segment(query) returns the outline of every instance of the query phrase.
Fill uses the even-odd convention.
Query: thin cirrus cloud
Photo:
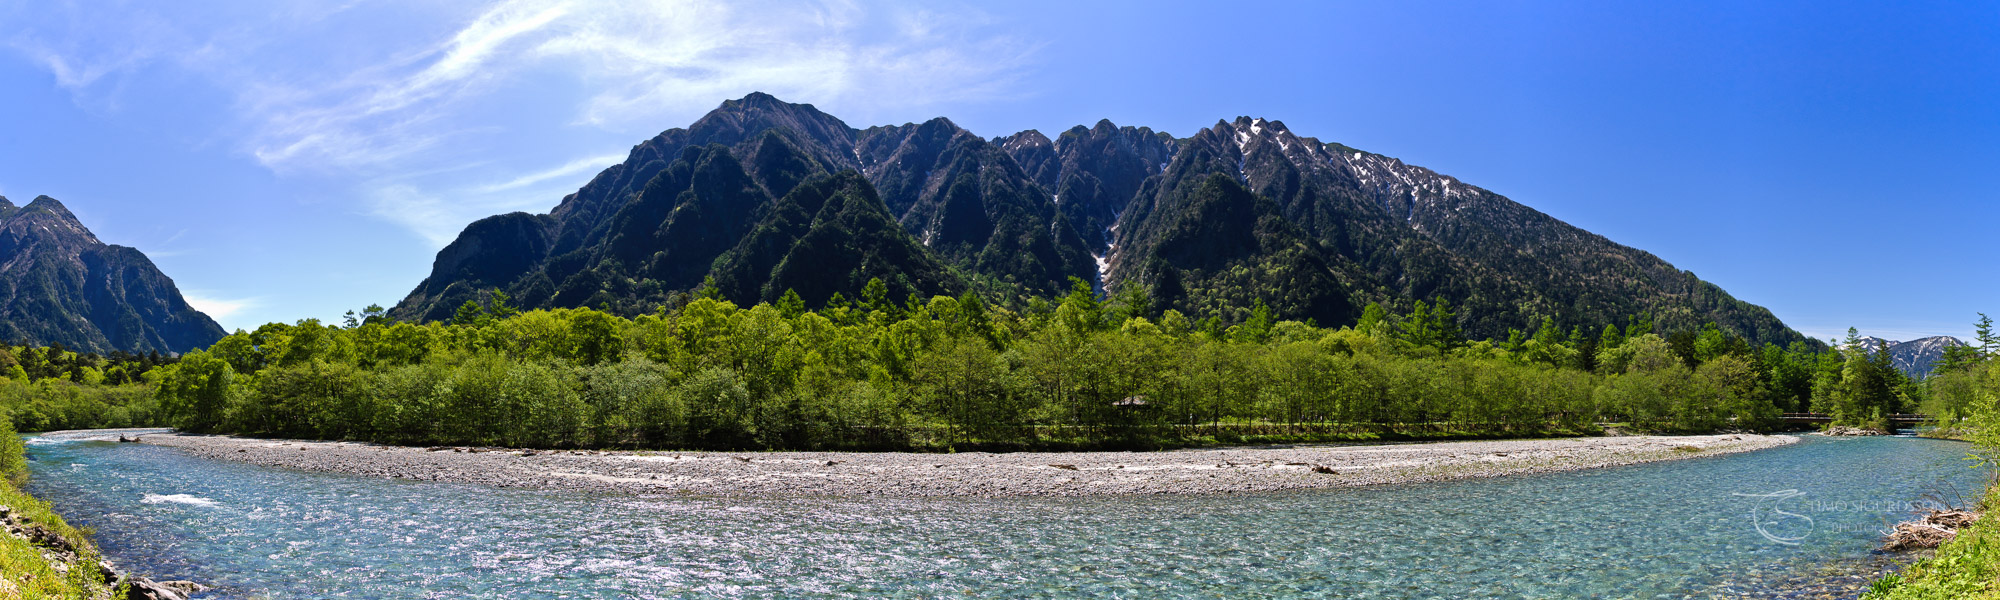
[[[915,5],[860,5],[837,0],[804,3],[582,0],[509,0],[463,11],[363,1],[326,8],[274,7],[251,22],[216,22],[203,11],[169,6],[134,7],[119,24],[101,18],[36,19],[68,24],[13,36],[14,49],[42,63],[76,96],[114,94],[101,82],[144,69],[176,68],[195,73],[234,94],[240,132],[219,133],[272,173],[347,184],[361,210],[441,246],[469,220],[506,208],[547,207],[598,169],[618,161],[611,153],[732,98],[756,90],[860,112],[1009,97],[1038,48],[1004,34],[978,10]],[[371,44],[345,44],[359,27],[400,19],[436,21],[409,27],[411,35],[384,35]],[[624,141],[613,147],[534,151],[544,135],[567,140],[566,132]],[[92,41],[109,39],[144,40],[110,49]]]
[[[193,290],[181,290],[182,298],[194,309],[225,325],[232,322],[232,317],[258,307],[262,302],[262,297],[228,298]]]
[[[582,173],[594,172],[621,162],[628,156],[624,154],[608,154],[578,159],[554,168],[524,175],[507,181],[481,186],[475,190],[481,193],[496,193],[527,188],[558,179],[567,179]]]
[[[643,138],[723,99],[756,90],[826,102],[921,104],[1000,95],[1033,50],[1006,38],[967,36],[984,22],[978,15],[910,11],[884,16],[848,4],[796,5],[783,8],[733,3],[683,2],[616,3],[518,0],[492,6],[412,60],[391,61],[323,90],[295,90],[285,95],[299,102],[269,104],[252,153],[272,170],[335,168],[374,175],[373,191],[370,212],[442,247],[468,221],[503,209],[545,208],[594,172],[624,158],[601,152],[546,167],[475,169],[471,175],[445,178],[404,177],[394,171],[420,155],[443,161],[490,161],[511,166],[525,161],[462,151],[461,139],[505,139],[507,124],[458,118],[457,113],[525,86],[559,86],[575,97],[558,112],[522,115],[543,127],[583,127]],[[862,93],[882,89],[897,89],[895,94]]]

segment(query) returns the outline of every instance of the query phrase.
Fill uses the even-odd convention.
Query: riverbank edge
[[[145,435],[144,443],[175,447],[197,457],[308,471],[512,488],[598,491],[642,494],[942,497],[1201,495],[1267,492],[1429,482],[1570,471],[1748,452],[1792,444],[1798,437],[1748,434],[1601,437],[1368,445],[1211,448],[1198,450],[1042,453],[668,452],[548,451],[458,447],[403,447],[354,442],[330,442],[180,434]]]
[[[23,487],[30,475],[27,467],[26,447],[21,437],[0,417],[0,531],[0,599],[26,598],[64,600],[185,600],[192,594],[209,588],[189,581],[159,581],[122,571],[107,560],[91,538],[92,530],[71,526],[52,504],[27,492]]]
[[[0,484],[0,526],[6,530],[6,535],[0,535],[0,598],[54,598],[64,600],[98,600],[124,596],[124,590],[110,585],[117,578],[105,570],[100,553],[85,532],[69,525],[49,504],[26,493],[17,486],[22,477],[9,472]]]
[[[1862,600],[2000,600],[2000,523],[1995,519],[1982,517],[1936,549],[1930,556],[1917,560],[1897,573],[1886,576],[1873,583]],[[2000,507],[2000,483],[1989,484],[1977,508],[1983,514],[1989,514],[1993,508]]]

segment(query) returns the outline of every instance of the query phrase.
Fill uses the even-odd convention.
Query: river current
[[[207,598],[1085,598],[1782,597],[1806,575],[1881,563],[1872,552],[1884,529],[1928,502],[1975,500],[1985,476],[1967,466],[1965,444],[1914,438],[1805,438],[1795,445],[1750,453],[1546,475],[1253,495],[1044,499],[929,499],[636,496],[500,489],[292,471],[194,458],[172,448],[86,439],[29,437],[33,493],[54,503],[74,524],[89,526],[112,561],[159,579],[190,579],[218,586]]]

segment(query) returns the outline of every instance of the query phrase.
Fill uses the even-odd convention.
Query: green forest
[[[1902,376],[1881,353],[1848,344],[1755,347],[1713,326],[1663,333],[1642,316],[1621,324],[1561,327],[1547,318],[1502,340],[1464,340],[1456,311],[1443,300],[1398,315],[1371,304],[1356,325],[1332,328],[1275,319],[1260,305],[1237,323],[1150,309],[1145,290],[1126,288],[1106,299],[1078,280],[1067,297],[1029,302],[1018,310],[991,305],[975,294],[892,301],[879,281],[853,301],[837,295],[814,311],[792,294],[747,308],[724,301],[711,285],[676,306],[630,320],[592,309],[516,310],[502,293],[462,306],[449,322],[397,323],[375,306],[340,323],[272,323],[176,358],[81,355],[56,348],[9,347],[0,354],[0,397],[22,430],[155,425],[190,431],[421,445],[485,445],[553,448],[896,449],[900,450],[1146,448],[1233,443],[1596,434],[1607,424],[1645,433],[1774,429],[1782,412],[1829,412],[1842,424],[1886,426],[1886,415],[1920,409],[1955,419],[1994,404],[1993,341],[1955,354],[1927,384]]]

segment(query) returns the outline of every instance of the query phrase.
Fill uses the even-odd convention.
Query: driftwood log
[[[1899,551],[1936,548],[1954,538],[1958,531],[1975,523],[1980,515],[1974,512],[1959,510],[1933,510],[1920,520],[1901,523],[1894,527],[1882,549],[1886,551]]]

